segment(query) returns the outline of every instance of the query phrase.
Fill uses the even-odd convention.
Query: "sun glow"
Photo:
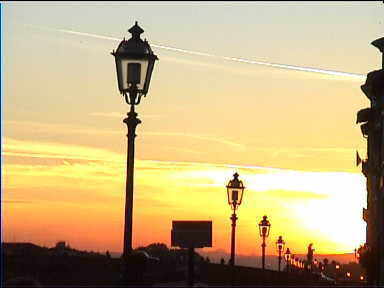
[[[229,165],[164,161],[136,160],[134,212],[134,247],[155,242],[170,243],[170,226],[172,220],[213,220],[214,249],[229,250],[230,228],[229,216],[232,212],[227,203],[225,186],[237,170],[246,188],[242,205],[238,211],[237,240],[239,254],[258,254],[257,244],[260,240],[257,229],[257,223],[265,213],[272,223],[270,240],[282,235],[295,253],[304,253],[309,242],[316,243],[317,252],[347,252],[363,242],[364,223],[361,217],[361,208],[365,195],[365,179],[360,175],[351,173],[309,172],[257,167],[245,167]],[[90,245],[96,250],[121,249],[125,186],[125,156],[100,149],[89,149],[73,146],[19,142],[6,138],[5,145],[6,157],[12,157],[15,163],[5,163],[3,176],[4,184],[4,238],[9,240],[16,235],[21,240],[29,241],[27,231],[34,231],[34,239],[54,242],[59,237],[84,247]],[[109,233],[101,233],[93,240],[63,229],[58,235],[55,226],[59,221],[63,227],[82,227],[84,235],[90,235],[98,229],[107,229]],[[274,254],[274,247],[267,247],[267,253]],[[46,228],[39,230],[36,223]]]

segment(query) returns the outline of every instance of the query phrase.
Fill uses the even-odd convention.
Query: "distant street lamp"
[[[242,181],[238,179],[239,175],[240,174],[237,173],[233,174],[234,178],[228,182],[227,189],[227,193],[228,203],[233,211],[233,213],[231,216],[230,220],[232,220],[231,246],[231,254],[230,263],[233,267],[235,264],[235,236],[236,220],[238,219],[236,215],[236,211],[241,204],[242,203],[243,193],[245,188]]]
[[[278,272],[282,271],[281,270],[282,251],[283,251],[285,243],[282,237],[283,236],[279,236],[277,241],[276,242],[276,247],[278,254]]]
[[[288,273],[289,271],[289,266],[291,259],[291,253],[289,248],[287,248],[285,254],[284,253],[284,258],[286,262],[286,269]]]
[[[134,145],[136,126],[142,122],[137,117],[134,106],[139,104],[142,96],[146,96],[148,92],[150,82],[155,60],[159,60],[153,52],[148,42],[140,38],[140,34],[145,31],[137,23],[127,31],[132,34],[130,39],[121,41],[116,51],[111,53],[115,58],[118,86],[120,92],[125,99],[126,103],[130,105],[130,110],[123,122],[127,124],[128,132],[127,136],[128,140],[127,165],[126,184],[125,218],[124,235],[123,259],[126,261],[132,252],[132,226],[133,204]]]
[[[261,236],[263,241],[262,244],[262,268],[264,271],[265,267],[265,249],[266,245],[265,240],[269,235],[271,225],[269,221],[268,222],[267,217],[268,216],[264,215],[262,220],[259,223],[259,230],[260,236]]]

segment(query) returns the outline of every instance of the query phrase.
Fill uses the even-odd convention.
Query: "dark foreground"
[[[41,287],[123,287],[121,280],[121,264],[120,259],[105,257],[59,256],[47,256],[34,257],[8,256],[3,258],[2,277],[2,288],[6,283],[6,287],[28,287],[28,285],[12,284],[18,282],[20,278],[32,280]],[[261,269],[237,266],[234,273],[235,277],[234,282],[235,286],[247,287],[295,287],[300,286],[304,287],[333,286],[363,286],[364,283],[344,282],[335,283],[331,281],[326,281],[319,276],[311,273],[302,271],[292,272],[280,272],[268,270],[263,272]],[[156,262],[137,265],[130,268],[135,276],[135,286],[169,287],[179,287],[186,286],[187,268],[184,264],[173,262]],[[195,275],[194,280],[195,286],[202,287],[231,286],[231,267],[224,264],[214,264],[202,261],[195,265]]]

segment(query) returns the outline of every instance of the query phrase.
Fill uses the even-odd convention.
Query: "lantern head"
[[[264,215],[262,220],[260,221],[258,225],[259,225],[259,232],[261,237],[268,237],[271,225],[269,221],[268,222],[267,217],[268,216]]]
[[[239,175],[238,173],[235,173],[233,179],[229,181],[227,187],[226,185],[227,191],[228,204],[231,206],[232,210],[236,210],[238,206],[242,203],[243,193],[245,188],[242,181],[238,179]]]

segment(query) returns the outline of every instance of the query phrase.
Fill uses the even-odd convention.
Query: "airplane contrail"
[[[245,63],[250,64],[267,66],[271,67],[304,72],[318,73],[323,74],[335,76],[354,78],[365,80],[366,76],[367,75],[354,73],[338,71],[318,68],[275,63],[259,61],[241,58],[232,57],[226,56],[220,56],[207,53],[203,52],[192,51],[184,49],[161,45],[155,44],[151,44],[153,47],[166,50],[199,56],[210,57],[219,59],[223,59],[229,61]],[[107,40],[118,41],[122,40],[117,38],[102,35],[76,31],[64,29],[48,29],[64,33],[83,36]]]

